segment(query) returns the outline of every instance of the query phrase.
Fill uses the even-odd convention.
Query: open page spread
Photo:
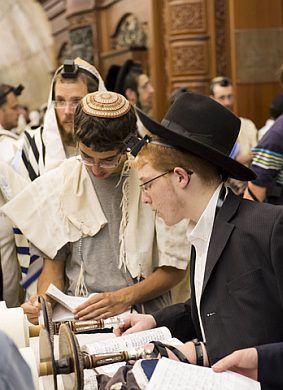
[[[135,348],[143,347],[147,343],[151,341],[161,341],[165,343],[172,342],[171,334],[168,328],[164,327],[138,332],[128,335],[114,338],[110,340],[99,341],[83,346],[83,350],[84,350],[90,354],[94,354],[112,352],[116,352],[129,350]],[[175,339],[175,345],[180,344],[179,340]]]
[[[84,297],[70,296],[65,294],[52,284],[50,284],[46,292],[46,294],[52,298],[57,303],[53,311],[52,321],[65,321],[74,319],[74,314],[73,316],[72,310],[78,306],[86,301],[90,297]]]
[[[205,390],[209,389],[212,390],[260,390],[260,386],[259,382],[250,379],[246,377],[230,371],[228,371],[221,373],[216,373],[210,368],[203,367],[182,363],[164,358],[162,358],[158,363],[148,384],[145,390],[188,390],[192,389]]]
[[[86,297],[71,296],[65,294],[55,286],[52,284],[50,284],[46,292],[46,294],[52,298],[57,303],[53,310],[52,317],[52,321],[64,321],[73,320],[74,316],[72,312],[76,307],[83,303],[87,300],[92,296],[98,293],[93,293]],[[120,314],[119,317],[121,317],[131,312],[127,311]],[[137,312],[134,309],[133,313]]]

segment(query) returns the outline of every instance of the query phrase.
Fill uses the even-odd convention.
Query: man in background
[[[249,166],[251,162],[252,158],[251,150],[257,143],[257,130],[255,124],[250,120],[246,118],[240,117],[241,122],[241,126],[239,135],[237,139],[238,151],[235,156],[235,159],[241,163]],[[233,87],[231,82],[229,78],[220,76],[212,79],[210,85],[210,97],[228,109],[233,111],[234,95]]]
[[[94,66],[78,58],[74,60],[66,60],[56,71],[53,79],[51,85],[47,109],[44,120],[43,126],[35,130],[25,131],[23,140],[18,143],[18,150],[13,162],[13,168],[22,175],[32,180],[36,178],[46,171],[57,166],[66,158],[73,156],[77,154],[76,145],[73,135],[73,122],[75,109],[80,101],[87,93],[99,90],[104,91],[105,89],[104,83],[99,73]]]
[[[0,160],[10,163],[13,157],[14,153],[14,145],[19,136],[12,130],[17,128],[19,115],[18,105],[18,101],[17,97],[22,93],[23,88],[22,84],[16,87],[6,84],[0,84]]]

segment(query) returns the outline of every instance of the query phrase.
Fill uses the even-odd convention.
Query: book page
[[[260,390],[260,383],[238,374],[230,371],[228,371],[221,373],[216,373],[210,368],[202,367],[178,362],[170,359],[162,358],[158,363],[148,384],[145,390],[188,390],[192,389],[205,390]]]
[[[80,297],[67,295],[65,294],[52,284],[50,284],[46,292],[46,294],[52,298],[63,306],[67,309],[71,311],[81,304],[85,302],[92,294],[88,297]]]
[[[52,298],[57,303],[53,310],[52,319],[53,322],[60,321],[64,321],[73,320],[74,318],[72,311],[74,309],[78,306],[83,303],[87,300],[92,296],[98,293],[91,293],[88,297],[84,297],[72,296],[65,294],[54,285],[50,284],[46,292],[46,294]],[[125,315],[130,313],[130,311],[127,311],[120,314],[119,317],[123,317]],[[135,309],[132,313],[136,313]]]
[[[134,333],[126,336],[116,337],[113,339],[105,341],[100,341],[85,345],[82,349],[91,354],[125,351],[130,349],[142,347],[147,343],[151,341],[164,341],[171,338],[171,334],[168,328],[163,327],[153,329]]]

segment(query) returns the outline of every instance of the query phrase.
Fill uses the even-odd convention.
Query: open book
[[[52,284],[50,284],[46,292],[46,296],[47,295],[57,302],[57,303],[53,310],[52,317],[52,322],[59,321],[64,321],[73,320],[74,316],[72,312],[76,307],[83,303],[91,297],[98,293],[93,293],[86,297],[71,296],[65,294],[55,286]],[[127,311],[118,316],[120,317],[126,314],[130,313],[130,311]],[[136,312],[135,310],[132,312]]]
[[[260,386],[259,382],[250,379],[246,377],[230,371],[228,371],[221,373],[216,373],[210,368],[201,367],[182,363],[164,358],[158,361],[158,362],[149,382],[146,388],[148,390],[188,390],[192,389],[204,390],[208,389],[215,390],[260,390]]]
[[[161,341],[168,344],[178,345],[182,343],[177,339],[172,337],[171,333],[169,329],[165,327],[160,327],[131,334],[119,337],[116,337],[109,340],[96,341],[92,343],[84,345],[82,349],[90,354],[97,354],[102,353],[113,352],[126,351],[135,348],[143,347],[147,343],[151,341]]]
[[[166,344],[177,345],[183,344],[177,338],[173,338],[169,329],[165,327],[161,327],[153,329],[139,332],[119,337],[115,337],[107,340],[101,340],[90,343],[82,346],[82,350],[90,354],[96,354],[112,352],[127,351],[131,350],[131,349],[143,347],[143,346],[151,341],[161,341]],[[126,363],[113,363],[105,366],[96,368],[96,371],[101,374],[103,373],[112,376],[118,369],[120,367]]]
[[[50,284],[46,292],[46,295],[50,296],[53,300],[57,302],[57,303],[53,310],[52,321],[64,321],[73,320],[74,316],[72,312],[75,308],[86,301],[92,294],[88,297],[84,297],[70,296],[65,294],[52,284]]]

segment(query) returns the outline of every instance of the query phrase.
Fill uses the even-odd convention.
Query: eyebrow
[[[69,99],[72,100],[79,100],[83,98],[83,96],[73,96]],[[60,95],[55,95],[55,98],[58,99],[65,100],[65,97]]]
[[[96,157],[92,156],[89,155],[79,148],[80,153],[82,153],[82,155],[86,157],[92,159],[90,158],[94,158]],[[103,158],[99,158],[99,160],[106,160],[116,157],[119,153],[116,154],[112,156],[110,156]]]

